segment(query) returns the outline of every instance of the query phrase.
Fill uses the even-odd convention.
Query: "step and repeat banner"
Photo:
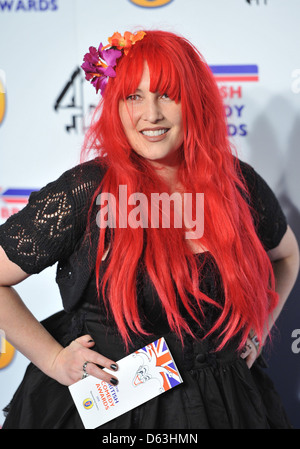
[[[219,85],[228,121],[228,133],[241,158],[252,165],[265,179],[276,193],[292,227],[300,242],[300,198],[299,194],[300,144],[300,0],[160,0],[0,0],[0,224],[25,205],[31,191],[36,190],[58,177],[62,172],[78,163],[84,133],[89,125],[89,118],[99,98],[90,84],[86,82],[80,66],[89,46],[97,46],[116,31],[123,32],[141,29],[163,29],[181,34],[195,44],[211,67]],[[298,281],[278,322],[279,331],[276,335],[272,350],[267,356],[269,366],[268,371],[282,397],[283,402],[294,426],[300,429],[300,286]],[[56,267],[51,267],[37,276],[33,276],[15,287],[32,312],[41,320],[62,308],[58,289],[54,281]],[[22,378],[28,361],[6,341],[4,333],[0,331],[0,410],[6,406]],[[0,427],[5,419],[0,412]]]

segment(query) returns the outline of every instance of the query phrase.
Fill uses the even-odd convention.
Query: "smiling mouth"
[[[166,128],[163,129],[151,130],[145,130],[141,131],[142,134],[148,137],[157,137],[167,133],[170,130]]]

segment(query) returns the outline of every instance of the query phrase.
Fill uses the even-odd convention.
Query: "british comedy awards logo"
[[[41,12],[41,13],[57,11],[58,9],[58,0],[0,0],[0,12],[7,13],[11,13],[30,12],[34,13],[35,12]]]
[[[244,137],[248,135],[248,128],[245,116],[246,116],[246,105],[243,100],[244,88],[249,83],[255,83],[259,81],[259,70],[257,65],[241,64],[239,65],[211,65],[210,67],[214,75],[219,87],[219,90],[224,102],[225,113],[227,120],[227,124],[228,136],[233,137],[237,136]]]

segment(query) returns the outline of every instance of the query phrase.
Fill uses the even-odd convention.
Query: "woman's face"
[[[157,92],[150,92],[150,77],[148,65],[145,63],[143,74],[137,89],[124,100],[121,100],[119,104],[119,112],[121,121],[128,140],[133,150],[137,153],[151,162],[161,165],[171,166],[177,164],[177,152],[183,142],[183,129],[181,105],[172,100],[166,95],[162,95]]]

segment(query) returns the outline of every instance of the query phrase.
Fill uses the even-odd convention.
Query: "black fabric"
[[[146,274],[141,272],[138,278],[140,315],[148,317],[144,324],[150,334],[147,338],[135,335],[129,352],[136,350],[164,335],[183,380],[183,384],[104,425],[101,429],[165,429],[290,428],[279,398],[270,380],[256,362],[250,371],[237,352],[239,336],[234,339],[220,352],[214,353],[215,343],[214,336],[202,341],[203,334],[215,320],[219,309],[210,307],[206,310],[206,329],[195,328],[196,340],[186,334],[183,347],[169,327],[159,301]],[[67,172],[56,182],[49,185],[40,192],[33,195],[28,206],[0,228],[0,242],[9,257],[28,273],[37,273],[58,259],[57,281],[60,286],[65,310],[44,321],[44,325],[54,337],[65,346],[77,337],[89,332],[96,344],[94,349],[116,361],[125,356],[127,352],[111,317],[97,298],[94,272],[91,264],[85,263],[88,251],[88,246],[84,237],[87,210],[95,189],[104,173],[99,161],[85,164]],[[8,408],[4,429],[25,428],[82,428],[82,424],[68,389],[45,375],[30,363],[23,380]],[[278,245],[286,230],[286,220],[275,196],[260,176],[247,164],[241,163],[241,169],[250,192],[250,203],[254,210],[257,232],[265,248],[271,249]],[[201,285],[202,291],[214,299],[222,299],[222,284],[218,269],[210,253],[195,255],[201,264],[204,275]],[[29,238],[30,246],[23,248]],[[63,203],[55,198],[64,198]],[[95,254],[89,255],[92,261]],[[55,201],[50,201],[54,194]]]
[[[173,333],[164,335],[183,378],[184,383],[111,421],[98,429],[249,429],[278,429],[291,428],[285,413],[271,381],[259,366],[259,361],[249,370],[244,362],[230,346],[216,355],[209,354],[208,343],[194,341],[186,336],[184,349]],[[8,409],[8,415],[2,429],[82,429],[83,425],[67,387],[61,385],[41,372],[38,368],[30,363],[23,380]],[[96,350],[119,359],[123,356],[125,350],[120,340],[110,326],[100,326],[95,315],[90,313],[83,322],[83,331],[91,334],[96,342]],[[42,323],[59,341],[63,342],[70,325],[70,316],[63,311]],[[141,340],[136,345],[135,349],[150,341]]]
[[[270,250],[276,247],[279,243],[286,230],[287,226],[286,218],[278,201],[273,192],[265,181],[250,165],[240,161],[240,165],[241,171],[250,194],[250,205],[252,208],[252,214],[254,222],[256,226],[257,233],[266,251]]]

